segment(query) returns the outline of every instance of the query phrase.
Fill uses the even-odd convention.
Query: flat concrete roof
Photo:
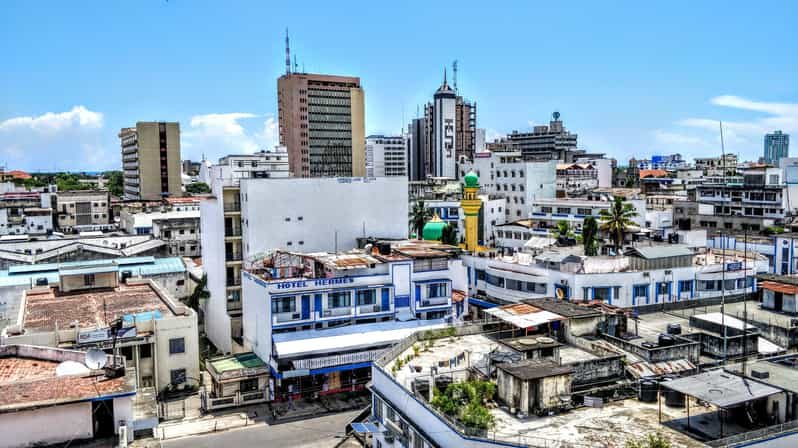
[[[767,397],[782,392],[782,390],[741,376],[734,373],[722,370],[715,370],[691,376],[661,383],[662,387],[673,390],[709,403],[720,408],[730,408],[737,407],[751,401]]]
[[[551,361],[537,359],[533,360],[525,360],[513,363],[500,363],[496,367],[512,376],[521,380],[530,380],[554,376],[567,375],[572,372],[571,366],[561,366]]]

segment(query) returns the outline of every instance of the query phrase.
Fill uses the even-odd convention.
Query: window
[[[351,306],[351,298],[349,292],[334,292],[328,294],[328,308],[336,308],[347,307]]]
[[[635,285],[633,288],[633,297],[636,298],[645,298],[647,294],[648,289],[648,285]]]
[[[139,357],[143,359],[146,358],[151,358],[152,354],[151,344],[144,344],[139,346]]]
[[[242,380],[239,384],[239,391],[243,393],[244,392],[250,392],[257,391],[259,386],[259,378],[252,378],[250,379]]]
[[[295,312],[296,306],[296,302],[295,297],[283,297],[279,298],[274,298],[272,301],[272,314],[283,313],[291,313]]]
[[[373,411],[374,415],[378,420],[382,421],[383,419],[383,405],[382,400],[378,398],[375,396],[373,396],[374,402],[373,407]]]
[[[184,338],[173,338],[169,340],[169,350],[170,354],[176,354],[185,353],[185,343]]]
[[[85,274],[84,277],[84,285],[87,286],[94,286],[95,284],[95,275],[93,274]]]
[[[445,297],[447,292],[446,283],[433,283],[427,285],[427,298]]]
[[[365,305],[372,305],[376,303],[376,289],[369,289],[367,290],[358,290],[356,293],[356,303],[358,306]]]
[[[170,375],[171,383],[176,385],[184,383],[186,380],[186,370],[181,368],[182,369],[174,369],[170,371]]]
[[[667,295],[668,293],[669,282],[660,282],[658,283],[657,284],[657,294],[660,295]]]
[[[679,287],[681,292],[683,293],[687,293],[691,292],[692,288],[692,280],[684,280],[679,282]]]
[[[180,279],[176,281],[176,285],[179,286],[183,286],[185,282],[185,280],[184,279]]]

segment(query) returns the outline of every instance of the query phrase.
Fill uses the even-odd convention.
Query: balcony
[[[327,318],[347,316],[352,316],[352,307],[339,307],[337,308],[331,308],[325,309],[320,312],[319,318],[324,319],[322,318]]]
[[[240,261],[244,258],[240,252],[227,252],[225,255],[225,261],[228,262],[235,262]]]
[[[242,302],[239,300],[228,300],[227,303],[227,311],[241,311],[242,309]]]
[[[296,321],[300,320],[301,316],[300,312],[287,312],[283,313],[276,313],[272,315],[273,324],[277,324],[289,322]]]
[[[422,299],[420,303],[419,308],[433,307],[447,305],[451,305],[450,297],[434,297],[430,298]]]
[[[391,311],[388,309],[383,310],[381,304],[371,304],[369,305],[363,305],[357,306],[357,315],[361,315],[375,313],[379,313],[385,311]]]
[[[230,227],[225,227],[225,231],[224,234],[225,238],[234,237],[241,237],[242,235],[241,227],[239,226],[234,226]]]
[[[240,202],[232,202],[228,203],[224,203],[224,212],[240,212],[241,209]]]
[[[241,280],[240,276],[235,276],[231,277],[226,278],[226,287],[236,287],[241,285]]]

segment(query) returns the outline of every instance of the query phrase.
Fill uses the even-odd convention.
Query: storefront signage
[[[342,277],[338,278],[323,278],[310,281],[303,280],[286,282],[276,284],[277,289],[305,288],[309,286],[327,286],[349,284],[354,283],[354,279],[347,277]]]
[[[83,344],[105,341],[113,339],[113,335],[110,328],[103,328],[89,331],[82,331],[78,333],[77,344]],[[127,327],[119,330],[117,334],[117,339],[136,337],[136,327]]]
[[[727,264],[727,271],[734,271],[742,269],[742,262],[733,262]]]

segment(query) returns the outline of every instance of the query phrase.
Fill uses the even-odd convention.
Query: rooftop
[[[252,369],[265,367],[266,365],[258,356],[253,353],[239,353],[232,355],[214,359],[209,361],[210,365],[219,373],[243,369]]]
[[[533,416],[518,417],[501,404],[488,410],[495,418],[496,427],[489,429],[485,439],[506,442],[514,446],[519,444],[528,446],[623,447],[626,442],[650,433],[661,432],[678,448],[704,446],[689,437],[658,424],[658,409],[656,403],[644,403],[631,399],[607,403],[601,408],[581,407],[558,415],[541,417]],[[395,380],[409,394],[414,394],[427,408],[433,408],[427,402],[427,392],[415,393],[414,384],[427,382],[433,369],[441,376],[459,382],[472,378],[469,368],[481,371],[490,359],[514,359],[505,355],[508,339],[498,343],[485,333],[471,334],[469,328],[458,329],[448,328],[433,335],[426,335],[414,343],[410,341],[396,347],[376,364]],[[540,360],[497,364],[497,368],[529,378],[569,373],[573,367]],[[560,350],[561,362],[565,364],[596,358],[588,352],[571,346],[562,346]],[[663,419],[683,417],[683,410],[662,406]],[[398,367],[397,360],[402,360],[402,366]]]
[[[136,390],[135,385],[124,376],[109,379],[102,372],[92,371],[80,364],[85,354],[75,351],[41,347],[18,345],[0,346],[0,413],[17,411],[35,407],[50,406],[120,396],[134,395]],[[72,374],[63,375],[56,370],[62,363],[70,363],[77,367]]]
[[[520,380],[528,380],[561,375],[570,374],[573,369],[567,365],[559,365],[551,361],[545,360],[535,359],[533,360],[525,360],[513,363],[502,363],[497,365],[497,368]]]
[[[23,321],[23,327],[26,331],[45,332],[68,328],[74,324],[82,328],[107,328],[108,323],[119,318],[130,318],[139,314],[158,312],[171,315],[171,310],[148,281],[136,284],[120,284],[118,288],[113,290],[100,290],[67,294],[59,294],[57,288],[37,289],[27,291]]]
[[[748,379],[733,373],[722,370],[714,370],[695,375],[661,383],[661,386],[707,402],[720,408],[730,408],[742,405],[747,402],[782,392],[782,390],[759,382]]]
[[[627,254],[633,254],[646,259],[654,259],[683,256],[690,256],[695,254],[694,251],[685,245],[659,245],[655,246],[639,246],[634,248],[627,252]]]
[[[585,304],[566,300],[559,300],[551,298],[543,298],[539,299],[531,299],[523,301],[538,308],[552,312],[564,317],[571,318],[593,317],[602,315],[600,310],[589,304]]]

